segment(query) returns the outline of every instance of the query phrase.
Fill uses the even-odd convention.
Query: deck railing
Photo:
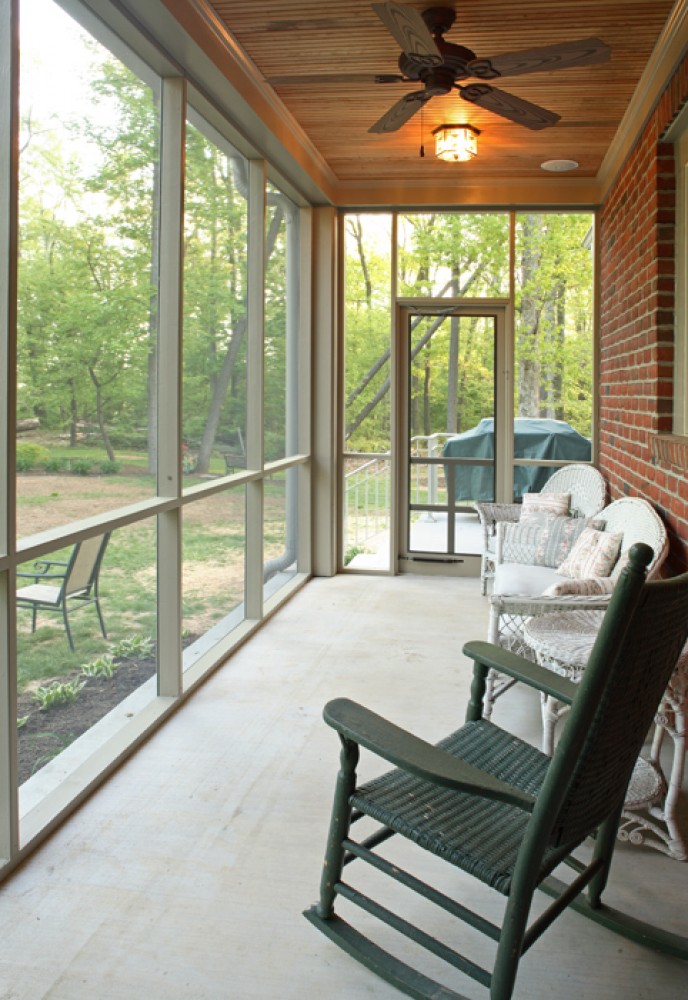
[[[344,478],[344,506],[346,541],[346,549],[361,549],[372,539],[389,529],[391,513],[391,470],[390,453],[373,454],[362,453],[358,455],[347,455],[345,459],[346,472]],[[435,504],[441,502],[439,485],[440,477],[443,473],[441,466],[435,465],[428,466],[411,464],[411,491],[410,502]],[[410,442],[410,453],[412,458],[436,458],[440,456],[445,442],[452,434],[440,432],[430,435],[415,435]]]

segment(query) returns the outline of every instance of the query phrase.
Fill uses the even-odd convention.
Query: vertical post
[[[248,170],[247,359],[248,376],[246,468],[263,471],[264,463],[264,314],[266,215],[266,173],[264,160],[250,160]],[[247,619],[261,619],[263,612],[263,534],[264,484],[262,478],[246,483],[246,581],[245,606]]]
[[[338,377],[339,357],[336,341],[336,323],[337,301],[333,290],[338,287],[336,283],[336,250],[337,218],[334,209],[327,207],[313,208],[313,330],[312,345],[313,367],[312,377],[313,437],[313,574],[319,576],[333,576],[337,571],[340,555],[337,549],[338,528],[342,518],[338,516],[337,489],[341,447]]]
[[[15,468],[17,277],[18,235],[18,214],[19,40],[19,13],[17,0],[0,0],[0,134],[3,138],[0,149],[0,507],[3,513],[0,517],[0,859],[10,859],[16,854],[19,843],[17,781],[17,715],[16,620],[15,593],[16,514],[14,482]]]
[[[181,492],[181,408],[182,280],[182,254],[186,88],[183,78],[165,78],[162,84],[161,156],[160,171],[160,220],[158,364],[157,405],[157,488],[159,496],[178,497]],[[158,515],[158,612],[157,616],[158,694],[175,698],[182,692],[182,661],[181,638],[182,603],[181,507]]]
[[[313,338],[312,311],[312,209],[300,209],[298,278],[299,298],[298,352],[299,356],[297,391],[300,402],[298,416],[298,452],[312,454],[312,392],[311,365]],[[312,457],[307,466],[300,466],[298,474],[298,542],[297,567],[300,572],[310,573],[312,563],[311,532],[311,505]]]

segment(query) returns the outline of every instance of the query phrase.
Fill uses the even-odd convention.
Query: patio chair
[[[656,578],[668,553],[669,544],[667,531],[658,514],[646,500],[636,497],[624,497],[609,504],[595,516],[595,523],[599,522],[607,533],[621,536],[619,555],[609,576],[586,579],[572,579],[558,573],[556,568],[537,564],[535,553],[539,550],[537,530],[518,524],[503,524],[498,532],[495,578],[489,613],[488,640],[534,660],[536,655],[523,636],[523,623],[532,616],[570,610],[604,610],[608,605],[631,546],[637,542],[644,542],[654,551],[648,570],[648,579]],[[494,671],[488,677],[484,717],[490,719],[494,702],[516,682],[511,678],[500,679]]]
[[[433,746],[345,698],[328,703],[324,720],[338,732],[343,748],[318,903],[304,913],[309,921],[360,962],[405,993],[416,998],[459,998],[463,995],[431,978],[423,953],[418,968],[410,968],[408,940],[488,988],[492,1000],[511,998],[521,957],[567,906],[633,941],[687,960],[688,938],[664,931],[605,905],[601,898],[608,878],[625,792],[649,725],[688,632],[688,575],[646,584],[643,569],[654,556],[647,545],[633,547],[579,686],[517,655],[484,642],[469,642],[463,650],[474,662],[474,678],[465,726]],[[481,717],[486,674],[491,668],[573,703],[567,727],[552,758]],[[501,926],[450,896],[461,882],[442,865],[446,861],[507,898]],[[497,943],[493,969],[484,968],[461,944],[454,921],[462,921]],[[361,747],[395,766],[394,770],[363,784],[357,784],[356,769]],[[426,864],[414,873],[411,858],[420,858],[418,848],[437,856],[432,885],[424,883]],[[555,900],[528,925],[531,904],[538,887]],[[427,929],[414,925],[430,903],[438,906]],[[396,911],[406,889],[419,893],[403,914]],[[373,917],[383,924],[381,938],[367,938]],[[334,908],[340,898],[353,916],[345,919]],[[358,906],[365,911],[360,931],[352,925]],[[396,834],[404,839],[401,857],[394,850]],[[392,932],[398,933],[400,957],[393,953]],[[554,970],[548,994],[556,995],[558,984]],[[359,823],[366,829],[356,840],[351,828]],[[595,969],[590,967],[590,991],[595,992]],[[442,922],[449,928],[440,941],[437,929]],[[376,870],[371,874],[358,861],[366,861]],[[574,854],[588,837],[582,857]],[[563,868],[574,873],[559,877]]]
[[[570,494],[569,515],[575,517],[588,517],[596,515],[603,508],[606,498],[606,483],[601,473],[591,465],[575,464],[557,469],[542,487],[541,494],[553,493]],[[481,594],[486,595],[488,580],[494,577],[497,525],[501,522],[518,522],[522,509],[522,503],[502,503],[476,502],[475,508],[479,516],[483,535],[481,561]]]
[[[61,612],[70,650],[75,652],[69,621],[69,613],[91,604],[95,606],[103,638],[107,638],[99,597],[99,576],[103,557],[111,535],[108,533],[90,538],[76,544],[68,561],[37,560],[31,573],[17,573],[18,578],[30,579],[34,582],[17,589],[17,607],[31,608],[32,614],[32,633],[36,628],[38,611]]]

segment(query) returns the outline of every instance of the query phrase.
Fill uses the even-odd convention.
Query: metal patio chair
[[[509,651],[484,642],[469,642],[463,650],[474,662],[474,677],[465,725],[434,747],[346,698],[328,703],[324,719],[339,733],[342,749],[319,901],[304,915],[344,950],[406,994],[418,998],[462,998],[461,994],[431,978],[422,954],[419,968],[410,968],[408,939],[488,988],[491,1000],[510,1000],[521,957],[568,906],[629,939],[688,960],[688,938],[659,929],[605,905],[601,897],[607,881],[626,790],[646,734],[688,632],[688,576],[646,583],[645,570],[653,555],[648,545],[635,545],[613,595],[580,686]],[[481,717],[486,675],[491,668],[573,704],[567,726],[552,758]],[[501,926],[449,896],[458,880],[436,871],[432,887],[411,871],[414,845],[461,869],[507,899]],[[461,942],[461,921],[498,944],[492,970],[478,964]],[[361,747],[393,765],[395,769],[359,786],[355,771]],[[360,927],[382,921],[382,939],[373,940],[352,924],[358,907],[365,911]],[[528,924],[531,904],[538,887],[555,900]],[[414,924],[429,902],[441,908],[426,930]],[[418,893],[422,902],[411,897],[403,914],[395,911],[406,889]],[[339,899],[355,915],[344,919],[334,908]],[[394,852],[395,834],[404,839],[402,859]],[[435,924],[452,924],[439,941]],[[395,954],[390,928],[399,935],[399,955]],[[355,840],[351,828],[360,823],[365,829]],[[590,837],[590,843],[577,857],[577,849]],[[366,861],[376,870],[372,873],[358,861]]]
[[[17,578],[29,579],[34,582],[17,589],[17,607],[31,608],[32,614],[32,633],[36,628],[38,611],[61,612],[70,650],[75,652],[69,621],[69,613],[89,605],[95,605],[102,636],[107,638],[99,597],[99,576],[103,557],[111,535],[108,533],[90,538],[76,544],[68,561],[40,560],[35,563],[31,573],[18,573]]]
[[[575,517],[590,517],[596,515],[604,507],[606,496],[606,483],[601,473],[591,465],[573,464],[557,469],[547,481],[540,492],[545,493],[569,493],[571,497],[569,514]],[[476,502],[475,507],[480,520],[482,531],[481,576],[481,594],[486,595],[488,581],[494,577],[495,568],[497,524],[501,522],[513,523],[518,522],[522,508],[521,503]]]

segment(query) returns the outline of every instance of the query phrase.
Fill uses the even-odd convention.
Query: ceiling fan
[[[412,91],[395,103],[368,131],[372,133],[396,132],[431,98],[447,94],[456,89],[464,100],[533,130],[540,130],[554,125],[561,118],[557,114],[484,82],[465,84],[457,82],[472,79],[484,81],[536,72],[590,65],[608,61],[611,51],[600,39],[590,38],[479,59],[469,48],[446,41],[444,37],[455,21],[455,10],[447,7],[430,7],[421,13],[413,7],[393,2],[371,4],[374,10],[402,48],[398,63],[402,75],[388,74],[362,77],[350,75],[272,78],[269,83],[310,83],[372,82],[381,84],[419,82],[423,84],[423,89]]]

